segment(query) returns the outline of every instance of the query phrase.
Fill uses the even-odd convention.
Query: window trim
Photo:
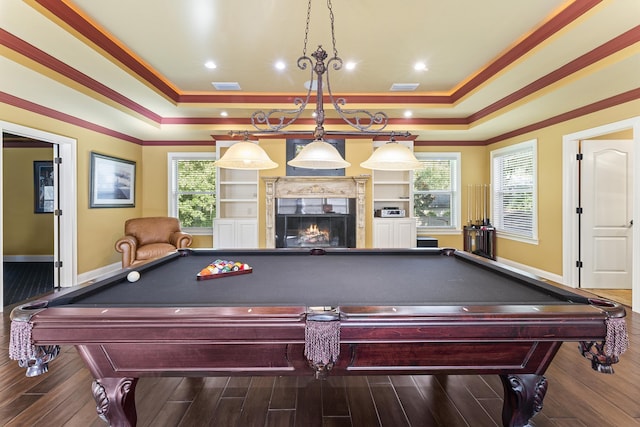
[[[497,224],[493,224],[499,237],[511,240],[537,245],[539,241],[538,236],[538,178],[537,139],[530,140],[518,143],[505,147],[490,151],[491,187],[491,214],[495,218],[495,209],[494,202],[496,199],[496,192],[494,160],[498,157],[520,152],[531,150],[532,154],[533,170],[533,180],[532,191],[533,195],[532,206],[532,236],[526,236],[519,234],[505,231],[498,228]]]
[[[217,156],[215,152],[167,152],[168,165],[168,169],[167,173],[168,181],[167,189],[168,193],[167,197],[168,205],[167,210],[168,216],[178,218],[178,210],[176,193],[177,191],[177,161],[182,160],[217,160]],[[182,230],[194,235],[211,235],[213,232],[213,223],[211,227],[188,227]],[[217,199],[217,185],[214,191]]]
[[[418,226],[417,231],[419,235],[427,234],[455,234],[461,232],[461,169],[461,152],[415,152],[414,154],[419,161],[430,160],[453,160],[455,164],[455,169],[452,175],[452,194],[453,192],[451,225],[446,227],[438,227]],[[413,201],[414,195],[414,182],[412,176],[411,187],[411,196]]]

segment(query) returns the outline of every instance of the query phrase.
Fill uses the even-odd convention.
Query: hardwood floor
[[[136,389],[139,426],[205,426],[228,427],[279,426],[332,427],[355,426],[412,426],[416,427],[441,426],[499,426],[502,403],[502,386],[497,376],[372,376],[368,377],[332,377],[325,381],[318,381],[311,378],[279,377],[141,378]],[[533,418],[533,425],[540,427],[603,427],[640,426],[640,314],[628,311],[627,324],[630,335],[630,349],[623,355],[614,375],[601,374],[592,370],[588,361],[580,356],[576,343],[564,343],[546,374],[549,385],[542,412]],[[26,378],[16,362],[8,359],[9,311],[3,314],[0,343],[0,426],[88,427],[105,425],[97,416],[91,392],[91,377],[73,347],[64,348],[60,357],[51,363],[49,373],[35,378]]]

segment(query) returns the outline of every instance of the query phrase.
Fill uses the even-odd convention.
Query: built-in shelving
[[[258,171],[251,170],[217,168],[216,185],[217,189],[216,208],[217,216],[214,222],[214,233],[213,237],[214,247],[221,248],[254,248],[258,246],[258,232],[257,228],[258,208]],[[217,142],[218,159],[232,143]]]
[[[394,171],[374,170],[372,182],[373,198],[373,246],[381,248],[412,247],[416,246],[416,222],[413,216],[413,200],[412,189],[413,171]],[[405,212],[403,216],[388,218],[381,217],[384,208],[398,209]]]

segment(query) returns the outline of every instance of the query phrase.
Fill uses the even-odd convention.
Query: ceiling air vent
[[[215,88],[216,90],[225,91],[237,91],[241,90],[241,88],[238,82],[213,82],[212,84]]]
[[[395,83],[391,85],[390,91],[414,91],[419,85],[419,83]]]

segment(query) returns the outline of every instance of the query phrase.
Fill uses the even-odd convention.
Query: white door
[[[632,199],[632,173],[633,145],[631,140],[585,140],[581,145],[583,160],[581,164],[581,204],[583,211],[581,222],[581,259],[582,263],[581,288],[631,289],[632,281],[632,228],[633,222]]]

